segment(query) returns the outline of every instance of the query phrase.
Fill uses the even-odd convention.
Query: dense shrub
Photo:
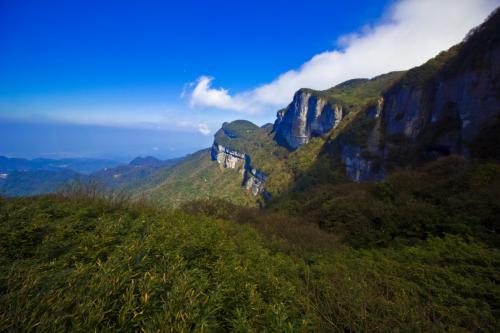
[[[314,316],[307,311],[306,302],[300,294],[299,274],[302,269],[299,262],[278,254],[273,255],[265,248],[255,231],[229,223],[198,217],[147,210],[120,208],[104,203],[83,203],[55,198],[9,200],[3,205],[0,215],[1,240],[0,246],[0,330],[13,332],[26,331],[137,331],[154,332],[161,330],[178,332],[187,331],[305,331],[313,324]]]
[[[446,233],[467,236],[473,236],[492,245],[500,245],[499,233],[500,228],[500,166],[495,163],[481,163],[467,162],[459,157],[450,156],[431,163],[421,168],[413,170],[401,170],[387,177],[383,182],[358,184],[348,182],[341,184],[332,182],[304,190],[298,187],[291,192],[272,203],[270,209],[276,211],[288,211],[339,235],[344,235],[345,240],[355,247],[387,246],[394,243],[404,242],[410,244],[431,236],[442,236]]]

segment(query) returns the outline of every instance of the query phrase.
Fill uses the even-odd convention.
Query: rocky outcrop
[[[254,195],[256,195],[264,192],[264,183],[266,179],[266,175],[263,173],[255,169],[249,169],[245,174],[245,178],[243,183],[246,189],[250,191]]]
[[[300,89],[294,96],[292,103],[285,109],[279,111],[274,125],[275,139],[280,143],[292,149],[295,149],[309,142],[311,136],[318,136],[327,133],[337,126],[343,117],[342,105],[319,95],[315,91],[306,89]]]
[[[217,161],[218,164],[225,168],[236,169],[241,169],[243,173],[246,159],[246,155],[230,149],[218,144],[214,143],[211,150],[211,154],[212,160]]]
[[[243,178],[242,185],[255,196],[261,194],[267,194],[264,189],[264,184],[267,176],[263,172],[251,167],[251,159],[248,155],[235,151],[216,143],[214,143],[211,150],[211,154],[212,160],[216,161],[222,168],[236,169],[240,171]]]
[[[360,147],[346,144],[341,147],[340,158],[344,164],[347,176],[352,180],[359,182],[370,180],[380,180],[384,178],[384,171],[377,162],[376,160],[372,159],[370,155],[366,156],[364,150]]]
[[[380,118],[384,104],[384,98],[379,96],[376,105],[368,107],[365,113],[365,117],[373,120],[373,126],[369,132],[367,139],[366,145],[361,146],[344,142],[340,144],[340,159],[344,165],[347,176],[352,180],[359,182],[371,180],[379,180],[384,178],[384,171],[380,163],[380,158],[381,122]]]

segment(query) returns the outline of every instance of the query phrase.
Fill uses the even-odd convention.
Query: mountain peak
[[[138,157],[133,160],[129,163],[129,165],[134,166],[156,166],[162,163],[162,161],[154,157],[150,156],[145,156],[147,157]]]

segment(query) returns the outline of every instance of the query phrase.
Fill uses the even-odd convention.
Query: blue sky
[[[371,76],[395,69],[405,69],[419,64],[458,41],[468,29],[481,22],[499,2],[495,0],[465,0],[457,6],[457,1],[441,1],[454,8],[441,29],[437,18],[433,20],[431,11],[447,9],[433,7],[433,1],[424,0],[296,1],[68,1],[28,1],[0,0],[0,154],[31,157],[43,155],[112,156],[155,155],[167,158],[210,145],[213,133],[222,122],[242,118],[252,120],[259,124],[274,121],[275,110],[286,105],[297,87],[306,86],[323,89],[352,77]],[[415,50],[409,58],[403,54],[408,48],[392,48],[377,56],[377,45],[395,44],[407,34],[415,35]],[[431,28],[445,31],[430,38],[411,33]],[[424,17],[423,22],[417,23],[419,16]],[[344,63],[342,71],[335,68]]]

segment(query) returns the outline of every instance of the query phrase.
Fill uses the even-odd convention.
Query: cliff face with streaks
[[[311,137],[326,134],[336,127],[342,119],[344,114],[341,104],[325,97],[317,95],[314,90],[306,89],[301,89],[295,93],[292,103],[285,109],[279,111],[274,126],[274,130],[276,134],[276,140],[292,149],[295,149],[309,142]]]

